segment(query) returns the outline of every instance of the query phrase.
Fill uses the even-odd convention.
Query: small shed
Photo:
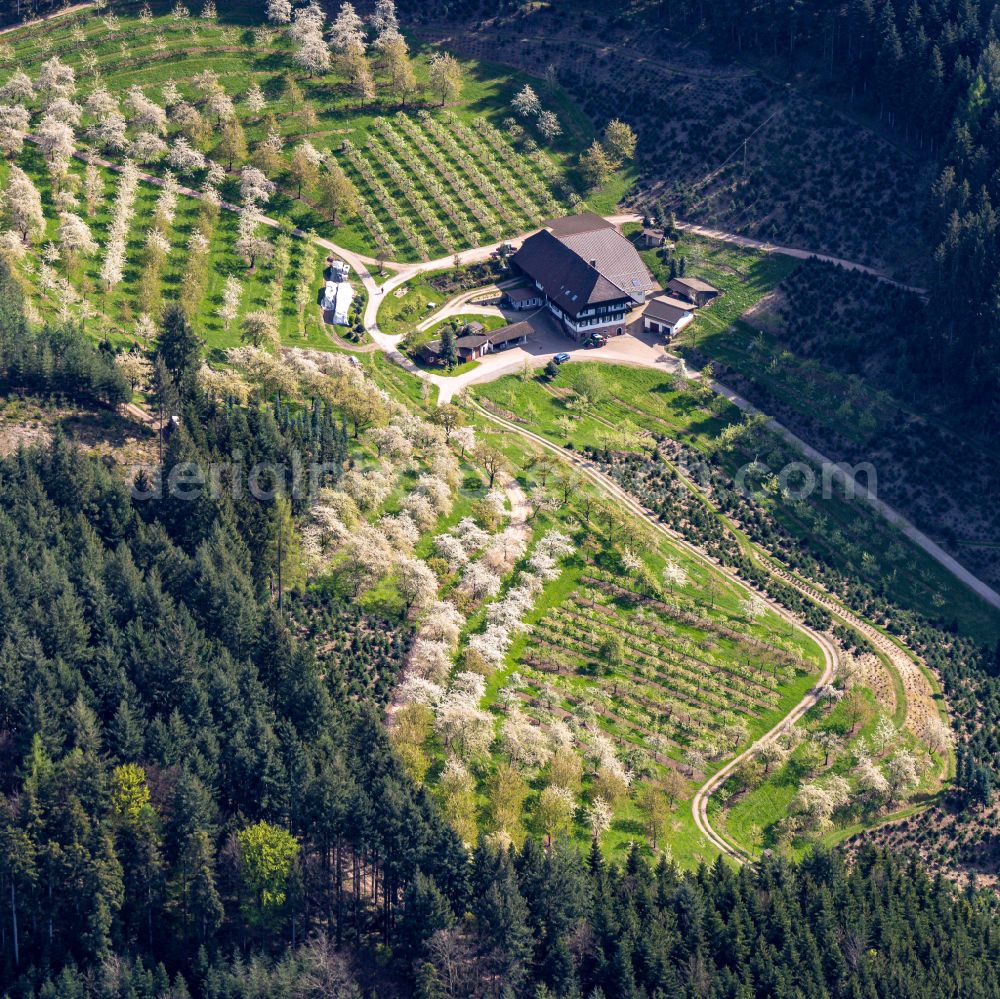
[[[668,282],[668,288],[682,298],[697,306],[705,305],[721,294],[720,290],[700,279],[689,277],[675,277]]]
[[[694,314],[692,304],[676,299],[661,295],[648,300],[643,312],[643,326],[645,330],[664,337],[668,340],[692,321]]]
[[[517,345],[525,343],[534,332],[533,328],[528,322],[518,322],[488,333],[480,333],[459,337],[456,341],[456,348],[460,358],[464,361],[482,358],[487,353],[504,350]]]
[[[666,242],[666,237],[665,232],[661,229],[653,227],[644,227],[641,234],[644,247],[648,249],[660,248],[664,246]]]

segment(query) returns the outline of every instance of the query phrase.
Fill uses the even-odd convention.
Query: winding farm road
[[[723,853],[741,863],[749,858],[742,849],[728,841],[712,827],[707,812],[709,798],[727,778],[734,768],[751,755],[763,744],[774,739],[798,720],[818,701],[820,688],[832,681],[839,664],[839,656],[836,648],[825,636],[814,631],[765,594],[759,594],[774,613],[816,642],[824,655],[824,668],[816,683],[795,707],[776,725],[718,771],[698,789],[692,801],[692,814],[696,826],[709,842]],[[642,520],[698,560],[726,577],[746,591],[750,586],[733,572],[713,561],[679,534],[669,528],[594,464],[574,452],[568,452],[545,438],[493,413],[476,403],[471,403],[478,413],[508,431],[519,435],[555,455],[561,461],[571,465],[632,515]]]

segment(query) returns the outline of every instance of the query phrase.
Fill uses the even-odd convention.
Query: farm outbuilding
[[[676,277],[669,281],[668,288],[678,296],[696,306],[703,306],[721,294],[720,290],[700,279],[689,277]]]
[[[692,321],[694,314],[692,304],[663,295],[649,299],[643,311],[643,325],[645,330],[663,336],[668,340]]]

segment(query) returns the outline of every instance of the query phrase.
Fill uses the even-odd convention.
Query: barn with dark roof
[[[644,302],[648,293],[655,287],[653,279],[633,244],[605,219],[593,214],[584,214],[550,221],[537,233],[527,239],[512,259],[515,269],[527,276],[544,298],[544,302],[571,336],[579,340],[597,332],[607,335],[624,334],[629,313]]]

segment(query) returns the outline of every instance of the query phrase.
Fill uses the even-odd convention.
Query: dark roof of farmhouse
[[[526,240],[513,259],[518,266],[542,286],[550,299],[567,314],[575,316],[589,305],[628,298],[639,302],[653,286],[652,277],[634,246],[606,221],[595,215],[583,215],[552,221],[548,226]]]
[[[585,260],[545,229],[526,240],[512,260],[541,285],[550,299],[567,314],[574,316],[591,304],[625,299],[630,297],[628,293],[605,277]]]

